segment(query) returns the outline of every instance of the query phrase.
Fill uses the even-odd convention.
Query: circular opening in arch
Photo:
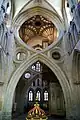
[[[52,53],[52,58],[56,60],[59,60],[61,57],[60,53],[57,51],[56,51]]]
[[[26,54],[23,52],[18,52],[16,55],[16,60],[21,61],[22,61],[26,58]]]
[[[26,73],[25,74],[25,78],[29,79],[31,76],[32,75],[28,72]]]

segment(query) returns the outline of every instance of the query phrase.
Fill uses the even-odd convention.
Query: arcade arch
[[[20,79],[20,78],[27,68],[37,61],[40,61],[49,67],[57,77],[62,88],[63,93],[64,95],[66,110],[66,117],[70,117],[69,116],[71,112],[72,107],[70,106],[72,106],[71,91],[72,91],[70,87],[67,79],[63,72],[59,67],[59,66],[52,61],[46,56],[41,54],[37,54],[37,55],[34,56],[34,55],[29,59],[25,61],[24,60],[24,64],[23,62],[17,70],[16,70],[11,78],[10,82],[7,88],[4,101],[3,107],[3,111],[4,115],[3,116],[4,118],[8,117],[9,120],[11,119],[12,105],[13,98],[16,87]]]

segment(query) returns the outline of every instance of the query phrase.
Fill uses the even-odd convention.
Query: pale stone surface
[[[0,107],[0,117],[3,116],[1,120],[11,120],[11,115],[13,102],[13,98],[15,91],[17,85],[20,79],[20,78],[27,68],[34,63],[39,60],[40,61],[49,67],[54,73],[57,77],[61,86],[64,96],[65,100],[65,109],[63,103],[63,101],[61,105],[59,101],[61,100],[62,102],[63,98],[61,95],[61,99],[58,97],[53,103],[53,98],[51,98],[51,102],[54,106],[51,106],[51,112],[53,111],[57,111],[57,107],[62,107],[64,112],[66,108],[66,117],[71,120],[80,120],[79,116],[80,114],[80,71],[80,61],[79,63],[80,56],[79,58],[80,52],[80,43],[78,42],[80,37],[80,10],[79,6],[74,9],[73,16],[73,20],[70,25],[69,29],[66,31],[64,25],[65,21],[58,15],[54,9],[54,14],[52,11],[48,11],[53,9],[50,5],[46,3],[49,7],[48,10],[43,8],[45,8],[45,4],[41,4],[33,9],[28,10],[27,7],[27,2],[20,0],[20,2],[14,0],[15,9],[13,8],[12,7],[14,13],[14,10],[16,16],[20,9],[22,11],[19,12],[23,12],[23,14],[17,15],[15,19],[13,18],[9,18],[12,23],[10,27],[11,28],[7,28],[4,22],[4,15],[5,15],[7,7],[8,0],[6,1],[4,0],[4,4],[3,6],[5,10],[5,13],[4,13],[2,8],[1,10],[1,6],[3,1],[1,0],[0,7],[0,46],[1,44],[0,48],[0,83],[5,83],[0,85],[0,98],[3,104],[1,105],[4,105]],[[46,49],[40,52],[36,52],[28,47],[23,43],[19,37],[18,32],[18,30],[25,20],[30,18],[31,16],[38,14],[39,14],[44,16],[51,20],[55,25],[59,31],[59,37],[56,43],[51,45]],[[28,54],[25,60],[21,61],[14,61],[16,50],[17,52],[17,50],[19,46],[23,52],[24,48]],[[56,50],[56,47],[58,51],[62,50],[62,52],[60,52],[61,56],[61,60],[54,60],[52,57],[52,52]],[[50,88],[52,93],[50,97],[54,97],[54,93],[55,89],[57,89],[56,96],[59,91],[57,87],[54,87],[57,85],[54,85],[50,86]],[[76,0],[69,0],[70,8],[72,8],[77,2]],[[75,52],[74,47],[77,51],[76,55]],[[24,12],[21,9],[22,8],[26,11]],[[19,95],[21,94],[18,91]],[[74,75],[76,75],[75,79]],[[51,0],[50,3],[51,5]]]

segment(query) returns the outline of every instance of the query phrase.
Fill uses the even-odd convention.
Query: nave
[[[19,83],[17,85],[15,92],[13,101],[13,105],[12,112],[13,120],[31,120],[36,118],[36,120],[38,120],[37,117],[38,115],[38,118],[42,118],[41,120],[44,118],[46,118],[43,120],[60,120],[58,119],[65,120],[61,118],[61,115],[62,116],[66,116],[65,102],[63,92],[57,78],[51,70],[44,64],[39,61],[37,61],[26,70],[20,79]],[[23,94],[22,89],[24,88],[24,84],[25,86],[24,97]],[[54,115],[53,117],[50,115]],[[22,94],[22,96],[21,97],[21,92]],[[30,81],[30,85],[29,83]],[[27,87],[28,85],[28,89]]]

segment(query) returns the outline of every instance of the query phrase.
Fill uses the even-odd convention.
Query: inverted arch
[[[13,26],[17,26],[17,29],[19,29],[22,24],[30,18],[36,15],[41,15],[46,18],[46,15],[48,19],[53,22],[57,29],[62,31],[63,29],[64,31],[64,26],[63,21],[57,13],[53,11],[53,12],[48,9],[38,6],[36,6],[31,8],[30,8],[21,13],[20,13],[16,16],[17,17],[13,19]]]
[[[26,21],[30,18],[36,15],[41,15],[46,18],[46,15],[48,19],[53,22],[56,27],[58,30],[59,31],[63,31],[64,29],[64,25],[62,19],[60,19],[60,18],[56,13],[44,8],[37,6],[32,8],[31,8],[19,14],[15,20],[14,18],[13,26],[17,26],[18,31],[20,27],[25,21]]]
[[[27,45],[28,44],[25,44],[19,36],[19,30],[22,24],[30,18],[36,15],[40,15],[44,17],[45,18],[49,19],[55,26],[57,29],[59,33],[59,35],[57,39],[57,40],[52,43],[51,48],[53,46],[55,46],[59,41],[60,39],[61,41],[62,36],[64,33],[64,28],[65,30],[64,26],[63,21],[56,13],[42,7],[38,6],[25,10],[24,12],[18,14],[18,16],[14,19],[13,20],[12,27],[15,28],[14,34],[15,36],[16,41],[30,51],[32,51],[36,52],[36,50],[35,50]],[[48,48],[41,51],[49,50],[50,48],[50,47],[46,47]]]
[[[20,66],[14,73],[12,76],[6,91],[4,102],[3,108],[3,112],[6,113],[6,112],[11,114],[12,110],[12,102],[15,90],[18,83],[20,79],[20,78],[24,72],[25,72],[27,68],[37,61],[40,61],[49,67],[57,77],[57,79],[58,79],[63,91],[65,101],[66,105],[66,115],[68,116],[70,114],[71,108],[71,101],[72,103],[71,96],[71,89],[70,87],[67,79],[63,72],[57,64],[48,58],[48,56],[41,54],[37,54],[30,57],[30,58],[25,61]]]
[[[13,23],[13,27],[15,27],[15,37],[17,41],[18,39],[18,42],[24,45],[23,43],[25,42],[21,41],[21,37],[20,39],[18,31],[19,30],[22,24],[30,18],[36,15],[41,15],[46,18],[47,16],[47,20],[48,19],[53,22],[53,23],[56,27],[60,35],[61,35],[61,31],[63,34],[64,29],[64,25],[62,20],[61,20],[57,14],[47,9],[37,6],[32,8],[31,8],[18,15],[16,19],[14,19]]]

